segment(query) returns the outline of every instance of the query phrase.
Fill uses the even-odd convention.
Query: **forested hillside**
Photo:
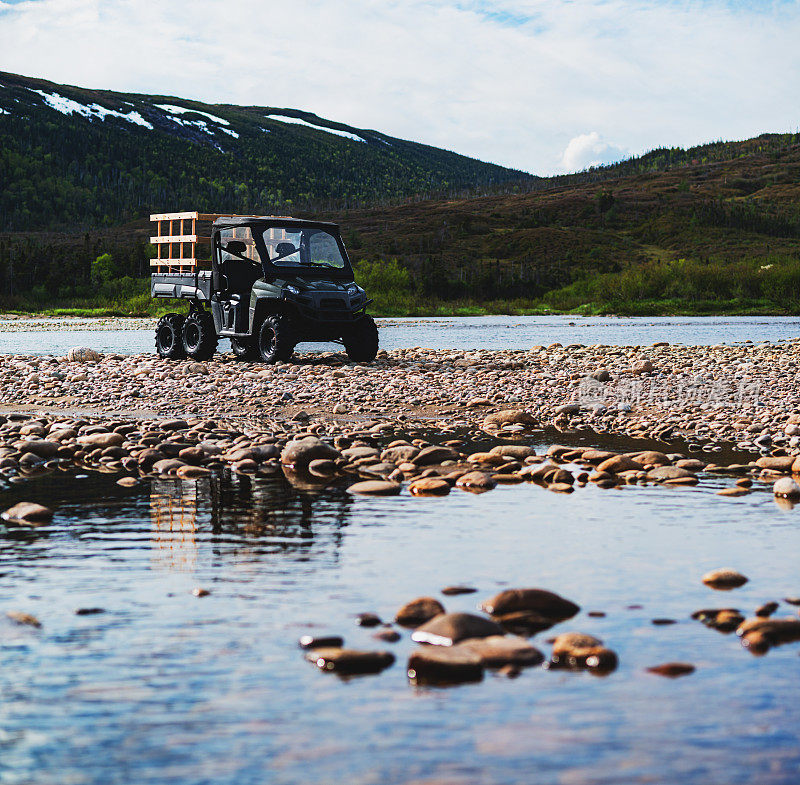
[[[296,109],[204,104],[172,97],[118,93],[71,87],[0,72],[0,231],[76,230],[121,224],[157,211],[196,209],[207,212],[272,213],[299,209],[343,208],[427,194],[490,189],[502,184],[532,179],[524,173],[481,162],[451,152],[326,120]]]
[[[567,310],[627,313],[800,312],[800,134],[769,134],[743,141],[656,150],[617,164],[553,178],[537,178],[417,144],[322,120],[295,110],[205,105],[161,97],[112,94],[65,88],[0,73],[0,134],[0,275],[0,307],[105,306],[120,312],[143,312],[153,306],[147,294],[149,211],[175,209],[267,213],[284,212],[339,221],[358,275],[383,313]]]

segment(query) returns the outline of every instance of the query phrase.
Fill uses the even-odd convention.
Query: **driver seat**
[[[235,258],[230,258],[222,262],[221,267],[222,274],[225,278],[225,294],[230,296],[236,294],[249,294],[255,281],[261,277],[261,270],[253,263],[248,262]]]

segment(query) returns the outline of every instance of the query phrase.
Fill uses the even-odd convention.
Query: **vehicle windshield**
[[[314,228],[302,228],[273,226],[264,231],[263,237],[270,262],[276,266],[287,267],[316,266],[343,269],[346,264],[334,235],[322,229]]]

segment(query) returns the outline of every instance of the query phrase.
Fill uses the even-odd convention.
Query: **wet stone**
[[[744,585],[748,580],[745,576],[737,571],[730,568],[721,568],[706,573],[702,578],[703,583],[712,588],[719,590],[730,590]]]
[[[414,651],[409,658],[407,668],[408,678],[413,685],[443,686],[462,683],[482,681],[483,675],[483,666],[480,659],[474,654],[466,650],[430,646],[420,648]]]
[[[392,665],[396,659],[391,652],[354,650],[337,647],[322,647],[312,649],[305,655],[307,660],[317,665],[320,670],[337,673],[341,675],[357,675],[378,673]]]
[[[356,615],[356,625],[369,628],[378,626],[383,623],[380,617],[376,614],[367,612]]]
[[[768,602],[762,605],[756,609],[755,614],[756,616],[764,618],[770,617],[779,607],[779,603],[772,601],[774,602]]]
[[[800,618],[794,617],[788,617],[776,619],[755,617],[744,621],[735,632],[741,639],[743,645],[755,654],[763,654],[771,647],[800,640]]]
[[[451,646],[466,638],[477,638],[503,634],[503,629],[495,622],[485,617],[466,613],[444,613],[435,617],[414,631],[412,638],[415,642],[424,643],[440,646]]]
[[[398,495],[403,487],[399,483],[381,480],[366,480],[354,484],[347,488],[347,492],[353,494],[380,496],[391,496]]]
[[[536,648],[523,639],[515,636],[499,636],[495,635],[477,639],[467,639],[458,644],[455,648],[475,654],[485,667],[495,668],[510,664],[528,667],[541,664],[544,660],[543,654]]]
[[[445,613],[445,609],[439,601],[431,597],[421,597],[407,603],[400,608],[396,614],[395,621],[403,626],[414,627],[421,625],[436,616]]]
[[[106,612],[104,608],[100,607],[82,607],[75,610],[75,615],[81,616],[92,615],[97,615],[102,614]]]
[[[14,622],[20,625],[29,626],[37,628],[41,628],[42,626],[41,622],[36,617],[31,614],[12,610],[6,613],[7,617]]]
[[[335,635],[320,636],[308,635],[303,635],[299,640],[299,646],[304,649],[331,648],[342,648],[344,644],[343,638]]]
[[[408,489],[411,494],[417,496],[440,496],[449,495],[451,488],[451,484],[442,478],[434,477],[426,477],[414,481],[409,484]]]
[[[460,476],[456,482],[458,488],[475,492],[482,492],[490,490],[496,487],[497,483],[494,479],[491,474],[478,471],[471,471]]]
[[[655,618],[651,620],[652,624],[656,626],[667,626],[672,625],[677,623],[677,620],[669,618]]]
[[[737,609],[729,608],[722,609],[702,609],[692,614],[692,618],[700,621],[706,626],[712,629],[725,633],[730,633],[737,629],[744,620],[744,616]]]
[[[53,517],[53,511],[45,506],[31,502],[20,502],[4,511],[0,517],[5,520],[15,522],[36,526],[49,523]]]
[[[647,668],[647,672],[670,678],[676,678],[688,675],[695,671],[695,666],[689,663],[677,662],[669,662]]]
[[[565,620],[577,614],[581,610],[578,605],[555,593],[547,590],[536,588],[523,588],[521,589],[507,589],[480,604],[480,609],[493,615],[499,616],[520,611],[532,611],[541,616],[552,619]]]
[[[447,596],[461,595],[462,594],[476,593],[477,589],[473,587],[464,585],[454,585],[452,586],[448,586],[441,589],[441,593]]]
[[[400,633],[396,630],[391,628],[384,628],[375,632],[372,637],[377,640],[392,643],[399,641],[402,637]]]

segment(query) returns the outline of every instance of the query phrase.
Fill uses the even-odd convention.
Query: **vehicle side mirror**
[[[244,255],[247,249],[247,246],[245,242],[240,240],[231,240],[224,246],[223,250],[233,254]]]

